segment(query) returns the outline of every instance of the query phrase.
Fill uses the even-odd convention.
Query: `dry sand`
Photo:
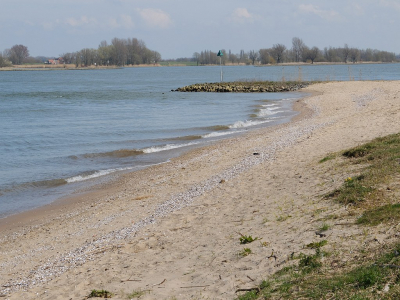
[[[223,141],[208,147],[192,151],[168,163],[125,175],[119,180],[106,185],[96,191],[31,212],[0,220],[0,295],[6,299],[85,299],[93,289],[104,289],[114,293],[113,299],[129,299],[128,295],[136,291],[145,291],[139,299],[235,299],[237,289],[253,287],[288,263],[287,258],[292,253],[307,252],[303,245],[320,239],[314,232],[321,226],[320,218],[331,213],[341,217],[335,223],[353,222],[354,218],[344,207],[324,199],[322,195],[341,185],[346,177],[353,175],[329,163],[321,164],[317,162],[328,154],[364,143],[376,137],[400,132],[400,82],[334,82],[314,85],[304,90],[314,95],[295,103],[303,112],[289,124],[253,131],[241,137]],[[389,243],[397,232],[395,227],[390,233],[377,230],[366,233],[356,226],[331,225],[328,247],[335,253],[340,253],[336,263],[344,263],[362,243]],[[262,238],[244,246],[239,243],[240,234]],[[245,247],[251,248],[252,254],[242,258],[238,253]]]

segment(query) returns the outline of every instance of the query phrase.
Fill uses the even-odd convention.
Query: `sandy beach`
[[[191,151],[167,163],[125,175],[90,192],[70,199],[65,199],[39,209],[0,220],[0,299],[86,299],[93,289],[111,291],[114,299],[132,299],[135,292],[142,292],[139,299],[236,299],[238,290],[253,287],[288,263],[288,258],[292,253],[307,252],[303,245],[320,240],[315,232],[320,225],[322,216],[333,214],[340,216],[334,223],[351,223],[357,217],[344,206],[325,199],[323,195],[340,186],[347,177],[355,175],[358,171],[336,168],[331,164],[317,163],[326,155],[365,143],[374,138],[400,132],[400,83],[381,81],[319,83],[303,90],[309,95],[294,105],[301,112],[290,123],[252,131],[242,136]],[[382,243],[388,243],[396,238],[397,228],[388,232],[379,227],[370,230],[367,237],[357,225],[339,226],[331,225],[328,248],[340,251],[340,262],[350,259],[354,250],[367,240],[373,248],[375,239]],[[237,254],[244,249],[239,242],[240,235],[250,235],[260,239],[248,245],[253,254],[243,257]]]

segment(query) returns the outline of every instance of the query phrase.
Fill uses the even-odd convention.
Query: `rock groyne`
[[[265,81],[261,82],[227,82],[211,83],[195,84],[183,87],[171,91],[184,92],[226,92],[249,93],[276,92],[281,92],[296,91],[303,88],[309,86],[312,82],[280,82]]]

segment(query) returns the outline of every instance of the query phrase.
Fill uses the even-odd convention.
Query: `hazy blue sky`
[[[102,39],[110,42],[113,37],[142,39],[150,49],[160,52],[163,58],[191,57],[193,53],[205,50],[231,49],[233,53],[238,53],[242,48],[246,51],[270,47],[274,44],[281,43],[290,48],[292,37],[300,37],[308,47],[317,46],[322,49],[327,46],[340,47],[347,43],[349,47],[370,48],[400,53],[400,0],[250,0],[246,1],[232,0],[41,0],[0,0],[0,52],[17,44],[27,45],[32,56],[57,56],[63,53],[76,51],[86,48],[97,48]]]

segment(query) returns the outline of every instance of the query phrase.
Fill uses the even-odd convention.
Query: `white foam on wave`
[[[247,120],[245,121],[239,121],[230,126],[229,127],[233,129],[238,128],[244,128],[259,125],[266,123],[271,122],[271,120],[255,121],[251,120]]]
[[[125,171],[133,169],[133,167],[128,167],[126,168],[119,168],[104,170],[97,171],[91,174],[87,175],[79,175],[66,179],[67,183],[73,183],[87,180],[100,177],[103,176],[119,171]]]
[[[156,146],[143,149],[142,151],[147,154],[170,150],[188,146],[195,145],[199,143],[197,142],[190,142],[192,143],[182,144],[169,144],[161,146]]]
[[[258,117],[262,117],[274,115],[280,113],[285,111],[279,110],[263,109],[261,109],[257,114]],[[275,108],[278,109],[280,108]]]
[[[240,130],[238,131],[232,131],[226,132],[228,131],[222,132],[213,132],[205,135],[201,137],[206,138],[218,137],[232,134],[244,132],[244,130]]]
[[[275,107],[277,106],[273,107],[269,105],[263,105],[263,107],[267,107],[268,110],[273,111],[279,109],[281,108],[279,107]]]

